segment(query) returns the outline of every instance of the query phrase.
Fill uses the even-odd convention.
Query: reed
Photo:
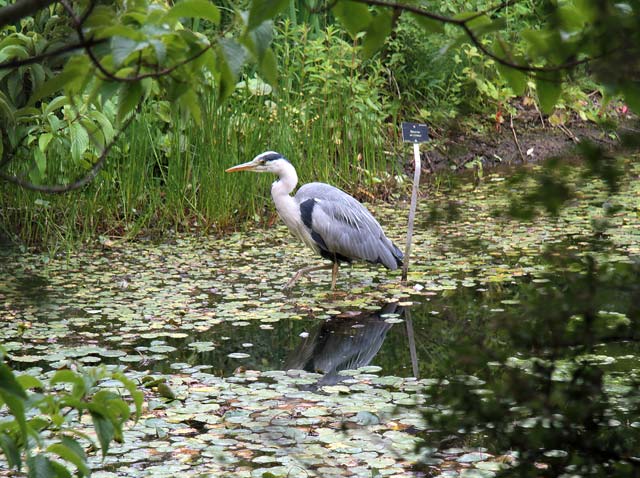
[[[383,111],[379,72],[373,65],[361,71],[356,68],[353,46],[346,43],[331,29],[314,39],[306,34],[308,27],[285,24],[279,34],[278,43],[282,60],[280,88],[270,93],[240,87],[225,104],[217,104],[213,93],[203,98],[203,117],[200,125],[176,113],[160,114],[160,103],[147,104],[111,153],[105,168],[95,180],[83,190],[62,195],[46,195],[6,186],[0,192],[0,227],[24,245],[40,245],[52,251],[72,248],[85,241],[97,240],[100,236],[130,238],[161,235],[169,231],[199,230],[217,232],[239,227],[247,221],[263,223],[274,215],[268,188],[273,179],[267,175],[244,174],[228,175],[223,171],[232,165],[249,160],[264,150],[276,150],[285,155],[297,168],[301,183],[316,181],[329,182],[352,193],[364,189],[377,173],[397,169],[398,165],[387,163],[384,152],[389,143],[385,121],[388,111]]]

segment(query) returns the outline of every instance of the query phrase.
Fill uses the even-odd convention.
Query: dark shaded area
[[[431,430],[425,438],[425,444],[441,443],[446,447],[475,439],[498,455],[516,451],[519,457],[514,466],[503,471],[500,476],[540,476],[565,476],[569,473],[585,476],[639,476],[640,462],[636,455],[640,445],[640,387],[636,369],[609,369],[607,355],[622,344],[633,344],[636,353],[640,336],[640,261],[610,263],[597,260],[594,255],[568,254],[566,243],[550,249],[545,257],[550,271],[540,281],[520,285],[517,295],[518,302],[494,317],[480,334],[465,336],[457,345],[451,357],[465,373],[455,376],[442,373],[443,382],[428,388],[431,406],[423,411]],[[595,238],[596,247],[607,242]]]
[[[394,325],[385,321],[385,316],[396,314],[400,317],[404,315],[404,308],[395,303],[389,303],[376,312],[367,314],[363,313],[354,317],[344,318],[337,317],[323,322],[294,350],[290,352],[285,363],[284,369],[298,369],[323,374],[322,379],[318,382],[319,386],[337,383],[343,379],[338,373],[343,370],[353,370],[369,365],[381,348],[384,342],[388,331]]]

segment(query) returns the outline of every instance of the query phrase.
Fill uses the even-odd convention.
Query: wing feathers
[[[323,253],[322,255],[333,260],[352,259],[384,264],[388,269],[395,269],[402,264],[402,253],[385,235],[380,225],[365,207],[352,197],[337,188],[321,183],[310,183],[300,188],[296,196],[299,203],[302,220]]]

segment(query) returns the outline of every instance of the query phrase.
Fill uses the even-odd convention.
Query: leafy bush
[[[83,441],[88,441],[94,449],[98,447],[87,435],[77,430],[76,425],[85,412],[91,417],[104,458],[112,441],[123,442],[123,425],[133,416],[128,403],[123,398],[119,390],[126,390],[133,402],[135,410],[133,417],[137,421],[141,413],[143,396],[133,383],[120,372],[109,372],[105,368],[65,369],[56,371],[46,383],[28,374],[16,375],[0,354],[0,412],[10,413],[0,421],[0,447],[10,468],[21,469],[25,464],[31,476],[40,478],[72,476],[68,468],[72,465],[77,476],[90,476]],[[110,382],[107,387],[101,384],[106,381]]]

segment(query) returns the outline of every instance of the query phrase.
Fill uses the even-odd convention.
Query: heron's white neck
[[[293,218],[299,218],[299,208],[294,199],[290,194],[296,186],[298,181],[298,177],[295,168],[290,163],[283,161],[279,169],[276,173],[279,175],[279,179],[272,184],[271,191],[272,198],[276,206],[277,211],[287,226],[292,227],[289,223]]]

